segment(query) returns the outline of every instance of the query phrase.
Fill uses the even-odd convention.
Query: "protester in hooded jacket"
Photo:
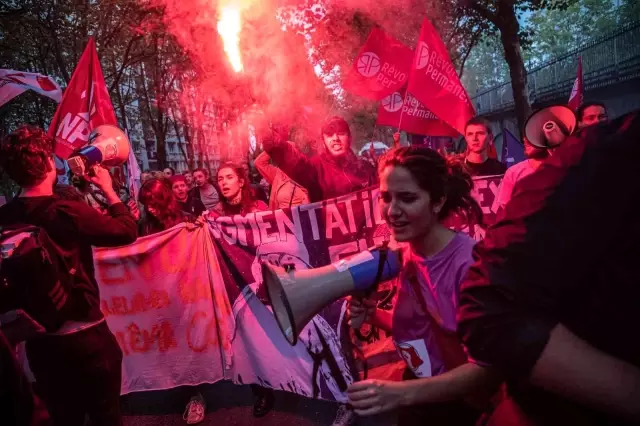
[[[324,152],[309,158],[304,155],[292,144],[288,143],[283,131],[275,131],[262,142],[265,150],[284,174],[307,189],[310,201],[315,202],[340,196],[377,184],[377,176],[374,167],[365,160],[357,157],[351,150],[352,137],[347,121],[340,117],[332,117],[323,126],[321,132],[325,148]]]

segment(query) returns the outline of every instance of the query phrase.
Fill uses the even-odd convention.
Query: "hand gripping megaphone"
[[[319,268],[298,271],[291,267],[278,266],[267,263],[262,263],[263,282],[278,325],[289,343],[295,346],[299,334],[306,325],[319,311],[332,302],[351,293],[370,290],[379,283],[395,277],[401,269],[401,259],[400,252],[391,250],[384,246],[364,251],[350,258]]]
[[[114,167],[122,165],[127,161],[130,149],[130,145],[128,137],[122,130],[115,126],[111,125],[100,125],[93,130],[89,138],[89,144],[73,153],[67,160],[70,169],[76,175],[84,175],[88,173],[93,166],[99,164],[109,167]]]
[[[561,105],[555,105],[538,110],[529,117],[525,125],[525,135],[528,141],[534,146],[547,149],[559,146],[568,136],[572,134],[576,126],[576,117],[574,113],[569,107]]]

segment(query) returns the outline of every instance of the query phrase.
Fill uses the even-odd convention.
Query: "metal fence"
[[[528,72],[527,76],[529,97],[532,104],[541,104],[553,101],[560,98],[568,98],[577,72],[578,57],[582,57],[584,82],[585,90],[601,87],[635,78],[640,77],[640,21],[628,25],[610,34],[593,40],[577,49],[544,64]],[[512,89],[510,81],[478,93],[473,99],[478,114],[498,113],[503,111],[512,109],[514,105]]]

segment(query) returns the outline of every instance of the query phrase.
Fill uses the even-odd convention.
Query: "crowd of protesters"
[[[73,186],[54,186],[53,141],[37,128],[23,127],[9,136],[3,147],[3,166],[22,189],[22,193],[0,211],[0,226],[27,216],[79,255],[88,314],[82,320],[92,324],[61,346],[53,336],[26,345],[42,398],[56,425],[82,425],[86,413],[94,424],[118,425],[118,397],[121,353],[100,312],[90,246],[120,245],[186,222],[191,230],[203,224],[202,214],[241,215],[325,200],[379,184],[379,208],[395,240],[404,244],[403,269],[396,283],[398,294],[393,313],[377,309],[375,300],[351,298],[348,309],[352,325],[367,322],[389,332],[408,366],[401,382],[363,380],[348,387],[349,404],[340,406],[333,426],[352,425],[359,417],[398,409],[399,425],[578,425],[631,424],[640,419],[637,403],[640,398],[640,347],[621,330],[639,296],[637,269],[632,266],[639,225],[630,200],[637,198],[639,177],[633,164],[626,171],[621,163],[637,159],[639,118],[634,114],[610,124],[603,104],[585,104],[576,111],[578,131],[556,149],[542,149],[524,140],[526,160],[508,169],[497,157],[490,123],[476,116],[465,127],[466,153],[446,156],[422,146],[396,147],[372,162],[353,154],[350,127],[340,116],[327,120],[320,131],[323,151],[308,158],[288,139],[288,128],[275,126],[262,138],[262,150],[251,163],[224,162],[215,171],[199,168],[179,174],[172,168],[142,173],[138,200],[103,169],[92,178],[73,178]],[[474,177],[504,175],[497,198],[502,211],[480,244],[443,224],[454,213],[482,225],[482,210],[472,196]],[[198,387],[190,389],[184,417],[189,425],[203,421],[207,407]],[[273,408],[273,391],[253,384],[254,415],[261,418]],[[621,205],[611,210],[588,204],[608,199],[609,189]],[[29,401],[35,419],[43,416],[39,398]],[[607,188],[614,176],[625,179],[627,187]],[[93,356],[106,360],[98,368],[87,360]],[[46,203],[47,216],[37,213]],[[603,228],[591,233],[589,224]],[[413,363],[413,356],[429,362]],[[405,357],[406,344],[414,351]],[[616,223],[605,221],[611,213]]]

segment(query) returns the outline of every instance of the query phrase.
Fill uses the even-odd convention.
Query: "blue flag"
[[[524,152],[524,147],[511,132],[506,129],[504,129],[503,137],[502,152],[501,160],[508,168],[526,159]]]

